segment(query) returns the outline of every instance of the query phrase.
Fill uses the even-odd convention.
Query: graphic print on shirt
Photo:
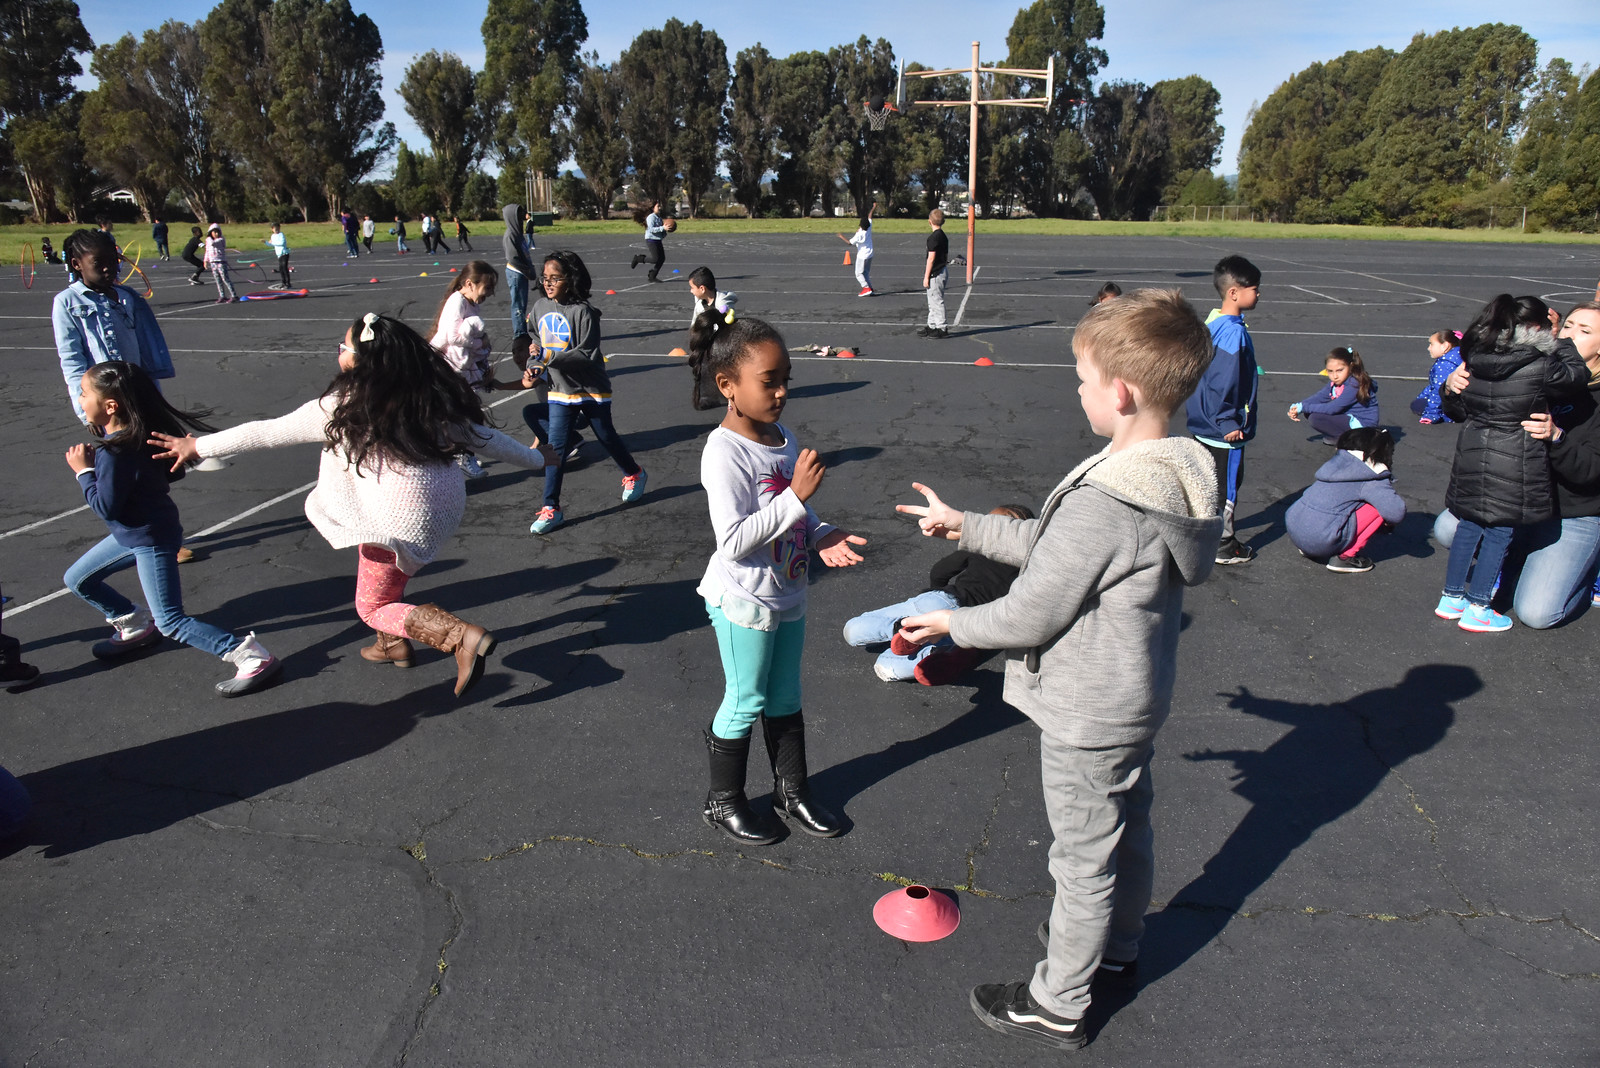
[[[570,348],[572,341],[572,329],[567,317],[558,311],[551,310],[540,316],[537,325],[538,337],[543,361],[546,365],[555,357],[564,353]]]
[[[808,569],[808,554],[806,546],[807,521],[802,518],[785,533],[772,541],[772,560],[778,572],[790,581],[796,581],[805,577]],[[761,477],[758,482],[759,491],[775,498],[791,486],[792,472],[786,471],[780,460],[768,474]]]

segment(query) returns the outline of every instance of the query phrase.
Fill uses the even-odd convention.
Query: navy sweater
[[[89,506],[107,525],[118,544],[129,548],[155,545],[175,546],[182,542],[182,531],[179,513],[170,496],[167,463],[152,458],[144,447],[120,449],[101,444],[94,449],[94,470],[80,473],[77,477]]]

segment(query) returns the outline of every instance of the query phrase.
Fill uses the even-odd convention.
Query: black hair
[[[1335,359],[1346,364],[1350,377],[1356,381],[1358,398],[1361,404],[1367,404],[1376,388],[1365,367],[1359,352],[1349,346],[1332,349],[1324,360]]]
[[[1434,332],[1429,337],[1429,341],[1437,341],[1453,348],[1458,347],[1463,337],[1463,332],[1450,328],[1445,328]]]
[[[1232,287],[1248,288],[1259,286],[1261,278],[1261,271],[1245,257],[1236,254],[1225,257],[1216,264],[1213,274],[1214,286],[1219,296],[1226,297],[1227,290]]]
[[[104,399],[116,402],[123,428],[104,440],[104,446],[115,451],[144,448],[153,453],[156,447],[146,445],[152,431],[182,437],[191,431],[212,432],[217,429],[203,421],[210,410],[182,411],[169,403],[146,372],[140,366],[122,361],[107,361],[91,366],[82,377]]]
[[[1335,444],[1338,449],[1360,453],[1367,461],[1392,468],[1395,442],[1388,430],[1381,427],[1361,427],[1347,430],[1340,435]]]
[[[197,225],[193,225],[191,228],[191,234],[197,236],[203,233],[202,229]]]
[[[450,429],[488,422],[480,397],[411,327],[387,315],[372,317],[372,340],[360,340],[367,325],[363,317],[355,320],[349,329],[355,348],[354,367],[339,372],[322,395],[335,398],[335,406],[326,426],[328,451],[341,450],[357,470],[384,460],[421,464],[448,462],[468,447],[450,438]]]
[[[1122,288],[1115,282],[1106,282],[1096,292],[1091,302],[1091,306],[1097,305],[1107,299],[1121,296],[1123,292]]]
[[[1036,518],[1036,514],[1027,504],[1003,504],[997,508],[1020,520],[1030,520]]]
[[[115,248],[115,243],[109,234],[104,231],[81,228],[70,233],[63,243],[62,253],[69,263],[74,259],[86,256],[101,248]]]
[[[567,280],[569,295],[576,301],[586,301],[590,299],[592,283],[588,269],[579,255],[571,250],[553,250],[545,255],[543,264],[548,264],[553,261],[559,264]]]
[[[713,381],[718,374],[737,378],[737,369],[756,346],[772,342],[787,353],[787,346],[778,331],[765,321],[753,318],[742,318],[717,330],[701,365],[704,374]],[[718,318],[708,313],[700,315],[700,320]]]
[[[1541,329],[1550,329],[1549,308],[1544,301],[1535,296],[1514,297],[1503,293],[1493,298],[1482,310],[1465,332],[1460,347],[1464,358],[1475,352],[1494,351],[1499,344],[1510,341],[1510,336],[1517,326],[1529,326]]]
[[[871,230],[871,219],[870,214],[863,214],[859,219],[859,227],[863,230]]]
[[[689,283],[714,291],[716,287],[716,278],[709,268],[702,266],[692,271],[688,278]]]

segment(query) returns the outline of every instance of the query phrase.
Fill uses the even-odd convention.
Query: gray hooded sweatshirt
[[[1136,744],[1153,738],[1170,711],[1184,587],[1202,583],[1210,573],[1221,534],[1214,463],[1203,446],[1190,439],[1170,437],[1092,456],[1072,471],[1048,496],[1036,521],[966,512],[959,547],[1021,570],[1007,595],[989,604],[956,610],[951,619],[951,639],[964,647],[1007,649],[1004,699],[1057,740],[1084,749]]]
[[[534,247],[532,239],[524,234],[521,221],[522,217],[522,204],[505,204],[503,208],[503,218],[506,224],[506,230],[502,237],[503,251],[506,258],[506,268],[531,279],[536,275],[529,255]]]

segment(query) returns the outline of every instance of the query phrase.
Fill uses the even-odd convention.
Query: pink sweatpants
[[[374,545],[361,544],[358,551],[359,557],[355,602],[358,614],[362,621],[376,630],[396,636],[403,636],[405,619],[414,606],[400,601],[409,577],[395,565],[396,558],[393,552]]]
[[[1355,512],[1356,528],[1356,535],[1351,545],[1339,555],[1346,557],[1352,557],[1360,553],[1369,541],[1379,530],[1384,522],[1383,517],[1376,508],[1369,504],[1361,504]]]

